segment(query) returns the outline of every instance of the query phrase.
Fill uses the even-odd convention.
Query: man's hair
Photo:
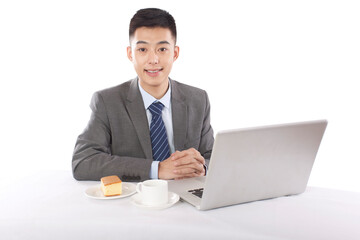
[[[160,27],[169,29],[176,42],[177,37],[176,26],[174,18],[166,11],[160,9],[154,8],[145,8],[147,9],[142,9],[138,10],[131,20],[130,22],[129,33],[129,40],[133,36],[136,30],[137,29],[141,27],[147,27],[151,28]]]

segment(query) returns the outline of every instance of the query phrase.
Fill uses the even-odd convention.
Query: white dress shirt
[[[172,120],[171,97],[171,89],[170,80],[169,82],[169,86],[168,90],[164,96],[160,99],[155,98],[144,90],[141,86],[139,80],[138,83],[139,89],[143,99],[144,105],[145,108],[149,126],[149,130],[151,128],[150,127],[152,115],[149,109],[148,108],[153,102],[157,101],[161,102],[164,106],[163,110],[162,111],[162,117],[166,130],[170,149],[170,153],[171,155],[175,151],[174,142],[173,129]],[[155,179],[159,178],[158,177],[158,169],[159,161],[153,161],[150,172],[150,178]]]

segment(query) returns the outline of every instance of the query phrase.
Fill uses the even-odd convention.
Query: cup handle
[[[141,193],[142,187],[142,183],[138,183],[136,187],[136,191],[139,193]]]

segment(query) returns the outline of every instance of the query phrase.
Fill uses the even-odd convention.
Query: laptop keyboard
[[[189,192],[196,196],[200,198],[202,198],[204,188],[198,188],[200,189],[195,189],[187,191]]]

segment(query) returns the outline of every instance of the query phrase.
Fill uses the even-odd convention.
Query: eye
[[[168,49],[166,48],[160,48],[159,50],[160,52],[164,52]]]
[[[141,52],[146,52],[146,48],[139,48],[138,51]]]

